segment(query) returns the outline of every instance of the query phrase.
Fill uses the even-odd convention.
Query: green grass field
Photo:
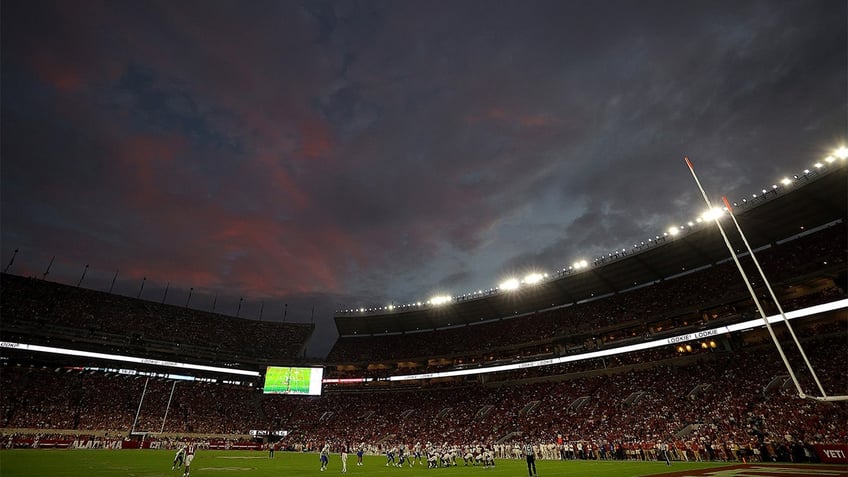
[[[177,477],[183,474],[179,471],[170,471],[174,451],[165,450],[0,450],[0,477],[60,476],[59,477]],[[329,469],[321,473],[317,454],[277,453],[275,459],[268,459],[266,452],[252,451],[201,451],[197,455],[192,466],[191,477],[215,476],[224,477],[314,476],[341,475],[340,457],[336,454],[331,456]],[[675,463],[670,468],[659,462],[571,461],[537,461],[537,469],[540,477],[567,476],[628,477],[724,466],[720,463]],[[463,477],[472,476],[495,477],[521,477],[527,475],[526,464],[518,460],[501,460],[495,468],[467,467],[460,465],[452,468],[428,469],[419,466],[401,468],[385,467],[385,458],[378,456],[365,456],[364,466],[357,467],[355,454],[348,458],[348,475],[355,477],[381,476],[426,477],[440,476]]]

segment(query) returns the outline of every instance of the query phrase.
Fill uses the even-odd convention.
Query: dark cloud
[[[509,274],[553,270],[627,246],[692,218],[702,207],[682,158],[691,156],[709,190],[735,197],[803,168],[846,139],[846,7],[844,2],[761,1],[443,2],[346,1],[168,2],[93,1],[80,4],[40,0],[4,2],[2,20],[2,257],[22,249],[14,270],[38,276],[54,254],[53,279],[75,282],[83,265],[91,262],[90,287],[108,289],[115,270],[121,269],[114,291],[134,296],[145,276],[150,300],[169,287],[169,302],[185,304],[190,286],[200,308],[219,298],[218,311],[235,313],[240,296],[247,316],[256,318],[262,306],[274,320],[287,302],[291,320],[314,321],[320,326],[314,350],[325,350],[332,337],[331,313],[341,308],[423,300],[433,293],[463,293],[493,286]]]

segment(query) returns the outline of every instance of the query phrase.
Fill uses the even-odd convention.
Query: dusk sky
[[[41,277],[53,258],[48,279],[75,285],[86,270],[82,287],[108,291],[116,274],[115,293],[196,308],[256,319],[316,322],[317,331],[308,355],[323,357],[336,337],[332,316],[337,309],[425,300],[436,293],[456,295],[493,287],[508,276],[551,271],[631,245],[696,217],[705,207],[682,157],[688,154],[709,194],[737,199],[809,167],[846,141],[848,129],[848,14],[845,0],[619,1],[369,1],[73,1],[3,0],[0,87],[2,267],[15,274]]]

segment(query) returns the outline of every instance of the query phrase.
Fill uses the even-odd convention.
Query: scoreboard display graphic
[[[299,367],[286,367],[270,366],[266,369],[263,393],[268,394],[320,395],[323,375],[323,368]]]

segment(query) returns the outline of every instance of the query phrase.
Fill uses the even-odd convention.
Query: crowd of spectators
[[[684,327],[700,326],[715,320],[738,320],[751,318],[756,310],[732,260],[708,268],[626,292],[596,300],[513,318],[508,317],[470,326],[400,335],[350,336],[340,337],[326,360],[331,363],[366,363],[411,360],[421,362],[432,356],[450,356],[467,361],[492,359],[522,353],[525,348],[546,348],[547,352],[561,354],[571,349],[584,349],[635,338],[650,336]],[[794,279],[809,280],[811,275],[833,276],[832,270],[844,269],[846,254],[846,230],[844,222],[825,229],[758,252],[758,260],[776,291],[790,290]],[[812,297],[827,301],[846,292],[831,280],[829,288]],[[749,277],[759,277],[751,260],[742,260],[743,265]],[[774,305],[765,300],[770,312],[774,312]],[[794,302],[786,302],[783,307],[790,310]],[[755,285],[762,286],[761,280],[754,279]],[[798,303],[808,304],[810,299]]]
[[[171,305],[157,303],[30,278],[21,277],[3,273],[1,279],[2,290],[0,331],[3,340],[87,349],[124,354],[133,354],[160,359],[179,360],[187,358],[201,359],[208,363],[252,362],[259,363],[289,361],[301,358],[314,324],[267,322],[238,318]]]
[[[845,402],[824,402],[800,399],[774,346],[751,335],[750,340],[732,339],[731,348],[679,356],[655,350],[632,353],[632,357],[612,360],[600,372],[587,373],[558,368],[540,368],[542,374],[530,377],[517,375],[494,382],[458,380],[447,383],[418,382],[414,388],[338,387],[320,397],[265,395],[253,387],[171,381],[59,368],[4,366],[2,370],[2,428],[67,429],[107,431],[113,435],[129,433],[138,411],[137,431],[247,435],[250,430],[281,429],[291,431],[281,444],[289,448],[314,449],[328,442],[362,443],[375,450],[398,443],[431,442],[465,445],[479,443],[508,445],[519,438],[529,437],[540,445],[554,442],[559,434],[573,446],[575,458],[654,459],[657,442],[673,443],[673,457],[680,460],[753,458],[755,448],[760,458],[812,443],[848,443],[848,407]],[[848,380],[843,371],[848,354],[844,344],[846,321],[837,319],[797,329],[824,390],[831,395],[848,393]],[[819,394],[810,373],[801,365],[794,373],[807,393]],[[789,348],[785,352],[791,363],[801,363],[798,353]]]
[[[259,396],[252,387],[202,382],[188,382],[171,380],[76,369],[21,366],[4,366],[0,378],[3,390],[0,396],[0,407],[3,413],[0,423],[3,428],[70,429],[105,431],[114,434],[126,434],[131,430],[159,432],[164,424],[165,432],[247,435],[249,425],[257,425],[256,412],[252,418],[249,410],[259,405]]]

